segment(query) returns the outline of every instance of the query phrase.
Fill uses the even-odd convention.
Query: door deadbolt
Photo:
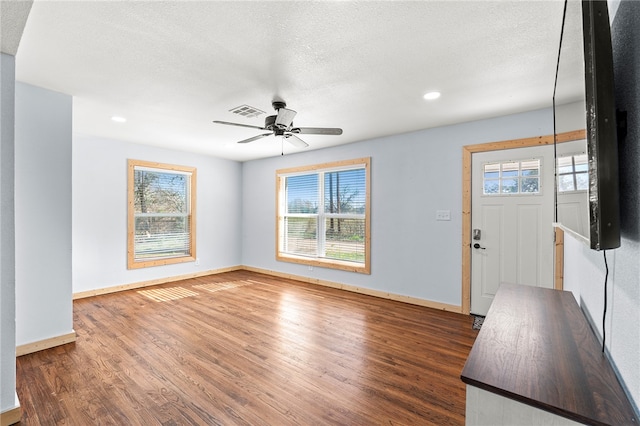
[[[473,240],[479,241],[481,238],[481,230],[479,229],[473,229],[473,234],[472,236]]]

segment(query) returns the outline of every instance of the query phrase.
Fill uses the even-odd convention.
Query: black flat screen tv
[[[620,247],[620,227],[617,129],[614,90],[614,72],[609,17],[606,1],[584,1],[566,0],[564,10],[553,99],[554,124],[556,155],[556,221],[558,225],[580,237],[594,250],[614,249]],[[564,131],[585,129],[584,146],[562,156],[558,154],[565,145],[556,136]],[[570,193],[574,198],[572,204],[563,204]],[[574,126],[578,127],[568,130],[566,126]],[[581,221],[584,226],[577,226]]]

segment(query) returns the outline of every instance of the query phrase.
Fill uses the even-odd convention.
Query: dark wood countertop
[[[638,425],[638,419],[609,362],[602,353],[601,346],[571,292],[510,284],[501,284],[460,376],[465,383],[582,423],[597,425]]]

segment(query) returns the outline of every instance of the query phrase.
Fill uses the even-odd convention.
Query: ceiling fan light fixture
[[[280,128],[289,128],[291,125],[296,114],[296,111],[284,108],[279,108],[277,111],[277,115],[275,121],[275,125]]]
[[[423,97],[426,100],[434,100],[438,99],[441,95],[441,93],[437,91],[431,91],[424,94]]]

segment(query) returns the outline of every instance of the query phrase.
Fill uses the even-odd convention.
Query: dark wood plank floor
[[[21,425],[65,424],[70,425],[114,424],[167,425],[385,425],[464,424],[465,388],[459,376],[476,335],[470,317],[243,271],[239,271],[74,301],[74,327],[78,335],[77,342],[17,358],[17,390],[23,410]]]

